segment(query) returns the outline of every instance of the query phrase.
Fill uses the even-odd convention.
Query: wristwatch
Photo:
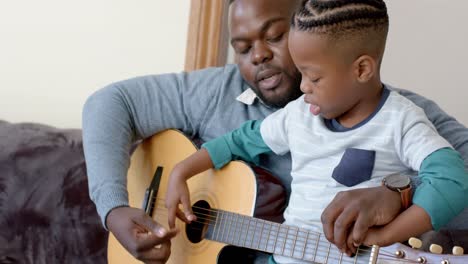
[[[391,174],[386,176],[382,181],[382,185],[393,191],[398,192],[400,193],[401,197],[402,206],[402,210],[404,210],[408,208],[412,203],[412,189],[410,177],[408,175],[397,173],[393,174]]]

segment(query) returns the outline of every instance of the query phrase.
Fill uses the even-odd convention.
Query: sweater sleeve
[[[395,89],[401,94],[423,109],[428,118],[435,127],[440,135],[444,138],[459,152],[463,159],[466,167],[468,167],[468,128],[463,125],[454,118],[441,109],[435,102],[411,91],[399,89]]]
[[[246,122],[239,128],[229,133],[210,141],[209,141],[202,145],[208,152],[213,163],[216,169],[220,169],[229,162],[233,160],[239,159],[256,164],[259,163],[259,154],[272,153],[271,149],[264,142],[260,133],[261,121],[251,121]]]
[[[421,207],[430,215],[433,228],[437,231],[461,212],[468,204],[468,175],[465,169],[463,160],[459,153],[450,148],[443,148],[432,153],[423,161],[419,172],[419,176],[421,183],[416,190],[413,199],[413,203]]]
[[[211,68],[189,73],[154,75],[135,78],[115,83],[97,91],[88,98],[83,108],[82,119],[84,152],[86,161],[90,196],[96,205],[98,213],[104,225],[108,213],[114,208],[128,205],[128,196],[126,186],[126,176],[130,161],[130,148],[139,139],[147,138],[158,132],[168,128],[176,128],[191,136],[198,133],[198,127],[206,111],[213,111],[209,108],[214,104],[209,104],[203,100],[208,100],[219,90],[227,76],[225,76],[225,68]],[[207,107],[199,107],[203,104]]]

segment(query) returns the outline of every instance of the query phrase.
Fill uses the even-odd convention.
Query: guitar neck
[[[344,255],[333,245],[327,241],[325,237],[321,233],[286,225],[221,210],[210,210],[209,223],[207,232],[205,238],[216,241],[237,246],[294,258],[311,262],[328,263],[369,263],[369,259],[364,260],[360,258],[351,258]]]

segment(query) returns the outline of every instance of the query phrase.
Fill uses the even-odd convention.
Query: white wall
[[[386,0],[389,11],[390,21],[390,29],[386,52],[383,64],[383,80],[396,86],[414,91],[436,101],[441,107],[468,127],[468,84],[466,80],[468,76],[468,17],[466,13],[468,9],[468,1],[464,0]]]
[[[0,0],[0,119],[12,122],[39,122],[61,127],[81,127],[81,112],[83,103],[92,92],[109,83],[139,75],[179,71],[183,71],[190,0],[179,0],[175,1],[157,0],[126,1],[122,0],[91,0],[69,1],[53,0],[31,1],[12,1]]]

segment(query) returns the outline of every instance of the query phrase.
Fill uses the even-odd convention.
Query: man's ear
[[[368,55],[363,55],[359,57],[354,61],[354,71],[356,78],[357,81],[362,83],[367,82],[372,79],[375,75],[377,71],[377,64],[375,60],[375,59]]]

